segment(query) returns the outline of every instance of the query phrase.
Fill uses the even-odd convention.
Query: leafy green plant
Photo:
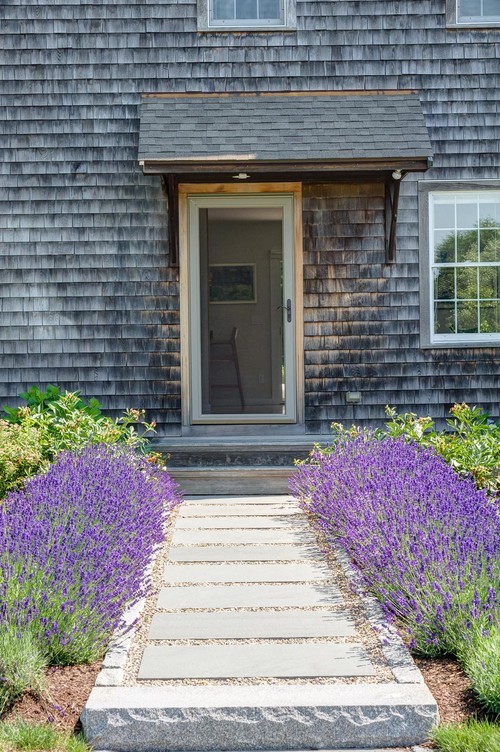
[[[31,635],[27,631],[17,635],[14,631],[0,629],[0,715],[5,709],[19,698],[23,693],[29,689],[37,693],[42,693],[44,684],[43,679],[43,671],[47,664],[46,660]]]
[[[127,409],[122,416],[114,420],[102,413],[101,406],[95,398],[85,402],[77,392],[62,392],[57,386],[49,385],[45,392],[34,386],[19,396],[27,401],[27,405],[16,408],[4,407],[5,421],[14,426],[19,426],[26,430],[31,429],[38,438],[41,459],[39,469],[44,470],[47,463],[55,461],[61,451],[79,449],[89,444],[123,444],[143,453],[147,453],[148,435],[154,432],[155,424],[144,421],[145,410]],[[152,460],[158,463],[159,455],[153,455]]]
[[[49,725],[35,724],[20,720],[9,722],[0,723],[0,743],[2,752],[39,752],[43,751],[56,752],[91,752],[81,735],[74,735],[61,732]]]
[[[388,436],[392,438],[402,437],[406,440],[415,442],[423,446],[432,448],[443,457],[459,474],[471,474],[479,488],[483,488],[492,493],[500,493],[500,425],[491,422],[488,415],[476,406],[472,407],[463,403],[454,405],[450,411],[452,417],[446,420],[450,430],[436,432],[433,420],[429,417],[418,417],[415,413],[398,414],[394,408],[386,407],[386,414],[389,419],[386,430],[380,429],[375,432],[376,437],[382,439]],[[334,430],[339,431],[338,426],[334,423]]]
[[[8,492],[21,488],[25,479],[44,469],[45,465],[40,445],[40,433],[34,426],[16,425],[0,420],[0,499]]]
[[[436,728],[433,734],[433,740],[438,747],[443,752],[497,752],[500,748],[500,728],[497,724],[484,720],[479,721],[473,720],[467,723],[454,725],[443,725]]]

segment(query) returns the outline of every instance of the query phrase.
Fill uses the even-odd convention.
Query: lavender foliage
[[[302,465],[291,483],[292,493],[302,498],[317,518],[322,529],[331,542],[336,541],[346,548],[368,587],[380,598],[386,609],[406,625],[413,648],[418,652],[429,655],[455,653],[474,627],[486,630],[498,619],[500,571],[500,519],[498,503],[476,488],[472,479],[459,476],[443,459],[432,451],[398,439],[377,440],[370,434],[344,437],[330,452],[314,450],[308,463]]]
[[[63,453],[46,474],[33,478],[22,492],[9,493],[0,508],[0,629],[23,633],[27,628],[52,663],[68,663],[92,660],[102,654],[111,634],[119,624],[126,605],[140,598],[145,589],[144,572],[156,546],[161,543],[169,510],[180,500],[174,483],[165,471],[155,468],[131,449],[96,445],[86,447],[78,453]]]

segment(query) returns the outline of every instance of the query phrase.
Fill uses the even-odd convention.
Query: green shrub
[[[12,631],[2,630],[0,634],[0,715],[7,707],[20,698],[23,693],[29,689],[38,693],[43,692],[43,671],[47,664],[45,659],[29,633],[16,634]]]
[[[500,748],[500,728],[497,724],[491,723],[485,720],[481,721],[477,721],[473,720],[463,724],[453,725],[445,725],[437,727],[433,735],[433,740],[442,752],[497,752]]]
[[[483,635],[480,629],[476,627],[474,631],[472,641],[465,642],[459,656],[464,669],[467,674],[473,682],[473,690],[479,702],[488,713],[495,717],[500,717],[500,630],[495,626],[490,629],[489,635]]]
[[[387,425],[388,431],[377,431],[377,436],[382,438],[388,435],[394,438],[402,436],[407,440],[416,442],[426,447],[432,447],[460,474],[471,474],[479,488],[483,488],[492,493],[500,493],[500,425],[490,422],[488,414],[483,412],[477,406],[471,407],[463,403],[454,405],[450,411],[452,416],[447,422],[451,430],[436,432],[431,417],[418,417],[413,413],[398,415],[393,408],[386,408],[386,414],[390,419]]]
[[[127,409],[121,417],[115,420],[102,414],[100,403],[93,398],[86,402],[80,397],[78,392],[63,392],[57,387],[50,384],[45,392],[34,386],[19,396],[27,401],[27,405],[16,408],[4,407],[5,419],[13,428],[17,426],[37,437],[38,449],[41,459],[35,470],[45,470],[48,463],[55,461],[61,451],[79,449],[90,444],[124,444],[146,454],[148,442],[147,434],[154,432],[154,423],[145,423],[143,410]],[[34,469],[30,466],[30,475]],[[138,432],[136,425],[140,427]]]
[[[35,474],[44,467],[44,461],[40,445],[40,435],[39,430],[31,426],[11,424],[0,419],[0,499],[11,490],[16,490],[22,487],[24,479]]]

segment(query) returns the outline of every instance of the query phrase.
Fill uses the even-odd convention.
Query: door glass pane
[[[223,207],[200,209],[200,299],[202,408],[203,414],[285,414],[285,370],[283,336],[284,311],[282,307],[283,265],[283,209],[279,207]]]

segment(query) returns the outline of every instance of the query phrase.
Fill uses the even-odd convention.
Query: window
[[[198,0],[198,30],[220,30],[224,31],[248,29],[255,30],[278,29],[292,29],[296,27],[295,10],[295,0]]]
[[[428,345],[483,344],[500,343],[500,190],[460,191],[429,191],[428,198],[428,214],[429,220],[428,249],[427,272],[423,276],[422,298],[429,304],[428,321]]]
[[[447,0],[447,19],[448,25],[455,26],[494,26],[500,23],[500,0]]]

